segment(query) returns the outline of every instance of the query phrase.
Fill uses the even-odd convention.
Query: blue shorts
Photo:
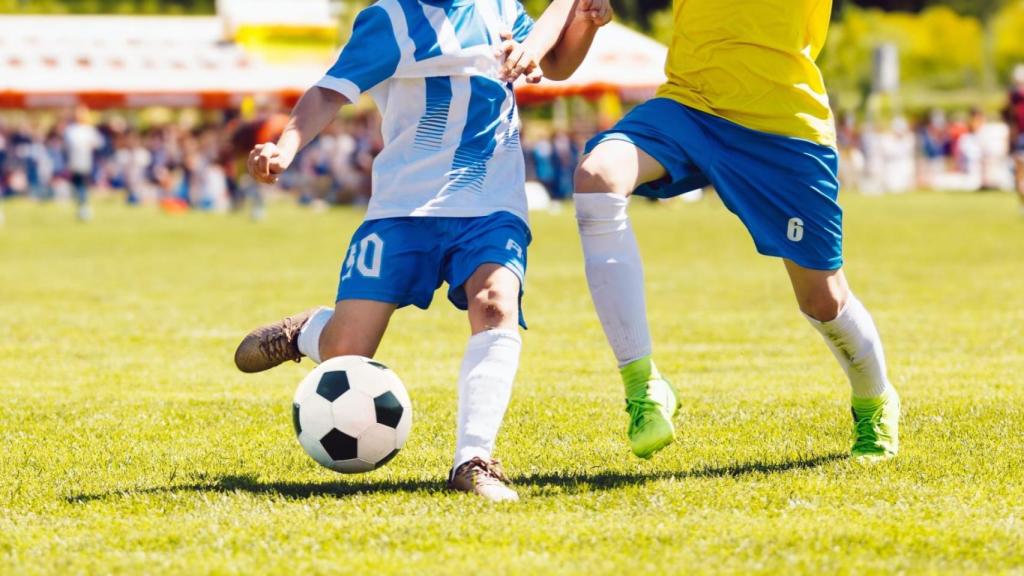
[[[527,248],[533,238],[524,220],[508,212],[498,212],[484,217],[411,217],[389,218],[365,221],[354,234],[342,266],[336,300],[361,299],[392,303],[400,307],[411,305],[427,310],[436,290],[445,282],[449,284],[448,298],[458,309],[467,310],[468,301],[464,286],[472,274],[482,265],[491,263],[503,266],[514,272],[520,281],[520,304],[522,298],[527,260]],[[520,324],[526,328],[520,305]]]
[[[833,270],[842,267],[842,210],[838,204],[838,156],[835,149],[806,140],[756,131],[664,98],[656,98],[635,108],[612,129],[597,136],[586,145],[587,154],[603,141],[620,140],[630,142],[657,160],[669,173],[664,179],[640,186],[634,194],[657,198],[667,198],[710,185],[714,186],[726,207],[742,220],[760,253],[791,260],[808,269]]]

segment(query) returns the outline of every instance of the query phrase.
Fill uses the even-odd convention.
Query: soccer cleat
[[[234,357],[236,365],[241,372],[252,373],[264,371],[288,361],[299,362],[303,356],[298,347],[298,338],[301,329],[309,319],[320,308],[313,308],[293,316],[287,317],[280,321],[258,328],[247,335],[238,346]]]
[[[894,388],[889,388],[887,392],[878,398],[853,398],[851,409],[854,421],[851,454],[853,458],[863,460],[884,460],[896,456],[899,444],[898,435],[900,413],[901,409],[899,397]]]
[[[678,394],[670,382],[662,377],[649,356],[630,363],[620,369],[626,390],[626,410],[630,418],[628,434],[632,450],[637,457],[648,459],[675,440],[675,431],[672,418],[679,410]]]
[[[514,502],[519,500],[518,495],[509,485],[510,481],[505,474],[499,461],[494,459],[486,459],[475,457],[461,465],[451,472],[447,486],[450,490],[473,493],[493,502]]]

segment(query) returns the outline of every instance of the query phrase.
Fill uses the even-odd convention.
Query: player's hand
[[[249,174],[257,181],[266,184],[276,183],[280,174],[286,170],[291,161],[283,156],[281,152],[274,143],[257,144],[250,153],[248,159],[247,166]]]
[[[525,76],[527,82],[533,84],[539,83],[543,77],[543,72],[540,66],[538,58],[520,43],[514,40],[511,32],[506,31],[501,33],[501,43],[496,51],[496,56],[503,61],[498,76],[504,81],[510,83],[514,82],[521,76]]]
[[[577,15],[594,26],[601,27],[611,22],[613,18],[613,11],[610,0],[579,0],[577,7]]]

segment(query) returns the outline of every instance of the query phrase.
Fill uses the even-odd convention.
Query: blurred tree
[[[1009,3],[1009,0],[851,0],[850,3],[866,8],[876,8],[887,11],[919,12],[929,7],[936,6],[945,6],[960,14],[985,18],[994,14],[1003,6]]]

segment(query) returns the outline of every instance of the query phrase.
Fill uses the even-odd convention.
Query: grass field
[[[73,573],[507,573],[628,574],[718,572],[1001,572],[1024,574],[1024,228],[1010,195],[915,195],[885,198],[846,197],[848,271],[856,291],[873,312],[886,342],[892,378],[905,404],[902,453],[894,462],[866,468],[845,458],[849,431],[848,385],[823,343],[794,307],[780,262],[756,256],[742,227],[716,202],[659,207],[636,205],[633,212],[645,257],[657,359],[683,392],[679,442],[648,463],[628,453],[621,388],[585,289],[572,212],[535,215],[526,308],[529,324],[520,376],[498,451],[524,497],[519,506],[495,506],[441,490],[454,445],[455,378],[468,327],[439,294],[432,310],[399,312],[378,357],[401,374],[414,400],[415,422],[409,444],[390,466],[366,476],[343,477],[320,468],[301,452],[290,426],[290,397],[309,362],[250,377],[234,371],[231,358],[237,340],[252,326],[332,298],[343,249],[361,214],[351,209],[314,214],[281,204],[262,225],[238,216],[169,216],[102,203],[91,226],[75,224],[70,207],[9,203],[0,249],[0,574]]]

